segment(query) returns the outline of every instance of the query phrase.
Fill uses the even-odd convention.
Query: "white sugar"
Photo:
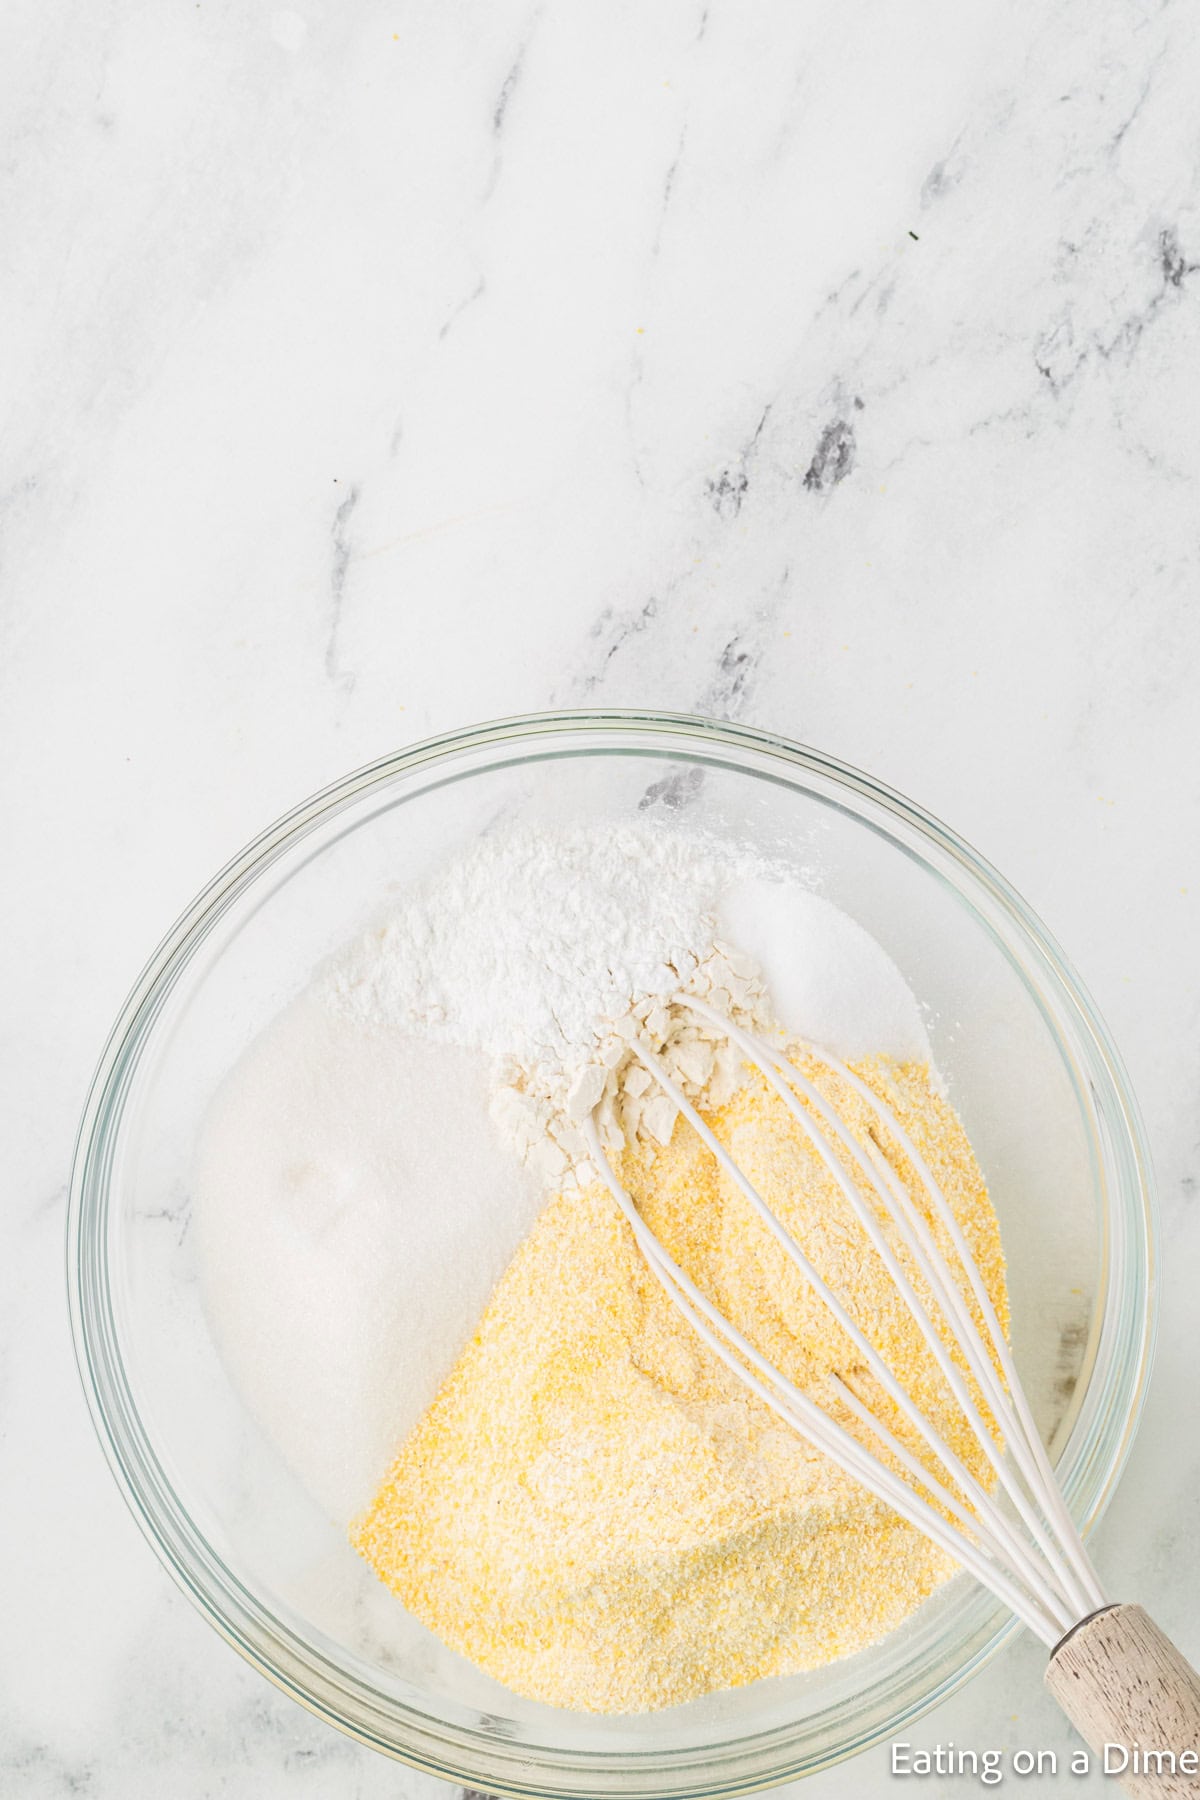
[[[733,884],[721,897],[717,914],[721,934],[756,961],[770,994],[775,1016],[784,1026],[847,1060],[883,1052],[898,1060],[930,1061],[930,1047],[918,1006],[902,975],[880,945],[854,920],[825,899],[792,881],[750,879]]]
[[[518,1243],[533,1223],[543,1198],[517,1161],[506,1153],[489,1118],[486,1063],[480,1057],[333,1013],[309,991],[292,1004],[257,1040],[220,1091],[205,1128],[197,1179],[199,1244],[206,1306],[221,1353],[244,1399],[302,1481],[335,1519],[348,1520],[368,1499],[400,1441],[428,1406]]]

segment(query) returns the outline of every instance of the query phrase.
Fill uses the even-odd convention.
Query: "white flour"
[[[578,1122],[599,1102],[602,1134],[611,1145],[629,1133],[665,1142],[675,1117],[627,1052],[631,1022],[661,1050],[687,1093],[712,1098],[736,1079],[736,1060],[670,998],[682,991],[705,994],[723,1011],[760,1028],[772,1019],[847,1056],[873,1051],[927,1060],[928,1046],[914,998],[879,945],[841,912],[762,859],[699,834],[646,826],[497,831],[454,860],[319,971],[309,989],[262,1034],[223,1085],[203,1134],[197,1180],[198,1231],[208,1313],[236,1385],[301,1479],[334,1517],[344,1520],[366,1503],[393,1450],[427,1407],[548,1191],[572,1183],[584,1157]]]
[[[367,933],[334,963],[326,978],[328,993],[346,1012],[531,1065],[548,1060],[577,1060],[596,1045],[598,1019],[620,1017],[639,999],[673,993],[711,945],[717,900],[734,881],[766,872],[761,860],[700,835],[632,827],[576,828],[554,832],[522,828],[486,837],[422,887],[379,928]]]
[[[333,962],[323,982],[331,1003],[348,1014],[487,1053],[499,1060],[492,1115],[539,1181],[564,1185],[595,1179],[578,1126],[596,1105],[606,1148],[636,1134],[667,1143],[677,1114],[630,1054],[621,1030],[633,1018],[691,1098],[724,1098],[736,1078],[737,1054],[670,1000],[680,992],[701,996],[740,1024],[761,1029],[774,1018],[847,1056],[886,1048],[898,1056],[928,1057],[928,1046],[913,997],[892,962],[860,926],[756,855],[705,836],[650,829],[579,827],[562,831],[513,830],[481,841]],[[758,977],[770,962],[769,1000]]]

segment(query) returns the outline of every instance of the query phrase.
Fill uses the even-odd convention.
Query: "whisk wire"
[[[594,1125],[590,1121],[583,1130],[604,1181],[630,1225],[646,1262],[674,1304],[703,1341],[764,1403],[847,1472],[889,1503],[893,1509],[971,1571],[1015,1612],[1048,1646],[1058,1642],[1063,1629],[1039,1601],[1010,1579],[1008,1572],[954,1527],[798,1388],[787,1381],[707,1299],[646,1228],[631,1199],[611,1171]]]
[[[982,1316],[1021,1428],[1016,1438],[1028,1452],[1034,1468],[1027,1478],[1058,1530],[1063,1548],[1074,1567],[1092,1608],[1106,1605],[1104,1590],[1064,1502],[1012,1358],[1012,1354],[977,1265],[965,1241],[961,1229],[923,1155],[900,1122],[855,1072],[829,1052],[807,1045],[810,1055],[841,1077],[868,1106],[892,1136],[917,1173],[938,1219],[946,1230]],[[920,1232],[928,1229],[884,1159],[878,1158],[898,1198]],[[760,1043],[760,1049],[786,1070],[775,1052]],[[951,1289],[957,1295],[957,1283]]]
[[[1059,1553],[1053,1537],[1017,1481],[1019,1475],[1027,1481],[1028,1458],[1023,1454],[1022,1437],[990,1360],[939,1251],[927,1234],[928,1254],[914,1236],[906,1207],[898,1214],[888,1203],[892,1183],[876,1192],[929,1287],[999,1425],[1012,1442],[1017,1468],[1009,1464],[984,1420],[943,1339],[880,1228],[878,1219],[814,1122],[814,1112],[870,1183],[871,1175],[863,1150],[812,1083],[790,1064],[786,1083],[780,1076],[774,1051],[702,1003],[687,1001],[688,1005],[723,1028],[760,1070],[804,1132],[866,1232],[1007,1495],[1047,1561],[1051,1586],[1077,1614],[1088,1609],[1087,1599],[1072,1570],[1054,1561]],[[787,1235],[761,1200],[758,1204],[782,1242]],[[813,1110],[805,1110],[792,1090],[792,1079]]]
[[[610,1166],[593,1119],[584,1131],[596,1166],[634,1233],[642,1254],[669,1297],[713,1352],[776,1413],[978,1577],[1051,1647],[1074,1622],[1106,1603],[1098,1579],[1063,1501],[979,1268],[927,1162],[893,1113],[856,1073],[827,1052],[805,1045],[814,1059],[845,1081],[908,1160],[928,1198],[931,1214],[946,1232],[984,1330],[923,1216],[876,1140],[860,1144],[809,1078],[769,1045],[695,997],[678,994],[676,1001],[728,1035],[776,1092],[837,1185],[879,1255],[1013,1508],[1035,1542],[1029,1545],[916,1404],[812,1263],[647,1044],[635,1038],[631,1046],[641,1063],[680,1110],[847,1336],[888,1397],[932,1452],[958,1493],[935,1475],[838,1375],[828,1381],[839,1400],[906,1472],[914,1487],[770,1363],[678,1266],[645,1222]],[[834,1149],[839,1145],[913,1259],[1011,1455],[1011,1462],[987,1425],[943,1339],[882,1231],[878,1216]]]
[[[661,1062],[645,1044],[635,1041],[633,1051],[684,1115],[800,1273],[824,1303],[896,1407],[907,1418],[960,1489],[970,1494],[977,1516],[975,1530],[985,1522],[998,1542],[1008,1547],[1005,1561],[1052,1604],[1054,1596],[1065,1602],[1064,1620],[1072,1607],[1046,1551],[1054,1553],[1045,1532],[1031,1525],[1041,1542],[1041,1554],[1025,1545],[899,1381],[877,1350],[705,1121]],[[1007,1476],[1000,1454],[931,1324],[871,1217],[864,1222],[932,1348],[1000,1476]],[[839,1165],[825,1159],[861,1216],[862,1206],[856,1191],[849,1189]],[[772,1082],[787,1103],[794,1105],[794,1099]],[[800,1121],[806,1131],[812,1131],[806,1115]],[[750,1039],[746,1041],[747,1054],[753,1054]],[[768,1080],[772,1080],[769,1069],[762,1070]]]

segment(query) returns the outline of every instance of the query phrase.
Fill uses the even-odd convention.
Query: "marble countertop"
[[[51,0],[9,9],[3,28],[0,494],[5,875],[3,1086],[10,1117],[0,1234],[1,1790],[24,1800],[439,1795],[448,1790],[356,1747],[276,1693],[205,1626],[140,1541],[94,1444],[71,1357],[62,1277],[65,1188],[76,1117],[106,1029],[154,941],[215,867],[286,806],[360,762],[458,723],[549,706],[649,704],[747,720],[817,744],[897,785],[949,821],[1013,879],[1071,953],[1121,1044],[1141,1099],[1161,1181],[1164,1270],[1160,1355],[1142,1433],[1097,1545],[1114,1591],[1143,1600],[1195,1655],[1200,1434],[1195,1402],[1200,888],[1200,377],[1200,23],[1183,0],[929,0],[922,6],[711,0],[330,5]],[[914,1741],[1064,1746],[1067,1732],[1040,1691],[1041,1652],[1023,1641],[913,1732]],[[882,1749],[810,1784],[825,1800],[895,1793]]]

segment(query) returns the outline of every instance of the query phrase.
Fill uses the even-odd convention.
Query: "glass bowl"
[[[1015,1352],[1073,1512],[1086,1531],[1105,1507],[1131,1443],[1151,1352],[1153,1215],[1149,1165],[1129,1084],[1095,1010],[1052,940],[1002,878],[943,826],[886,787],[822,754],[760,731],[683,716],[606,712],[525,716],[430,740],[352,774],[274,824],[216,877],[165,939],[131,994],[102,1056],[81,1123],[69,1207],[68,1280],[78,1362],[101,1443],[135,1516],[166,1567],[225,1638],[285,1691],[365,1744],[471,1787],[538,1796],[730,1794],[808,1774],[897,1732],[979,1669],[1017,1627],[986,1592],[960,1575],[875,1648],[817,1672],[753,1684],[668,1711],[617,1718],[573,1714],[519,1699],[444,1648],[386,1593],[277,1457],[233,1391],[208,1334],[191,1247],[189,1181],[196,1131],[215,1086],[259,1030],[397,885],[402,886],[501,818],[559,822],[639,816],[687,822],[806,864],[826,894],[875,933],[927,1007],[934,1052],[991,1186],[1009,1262]]]

